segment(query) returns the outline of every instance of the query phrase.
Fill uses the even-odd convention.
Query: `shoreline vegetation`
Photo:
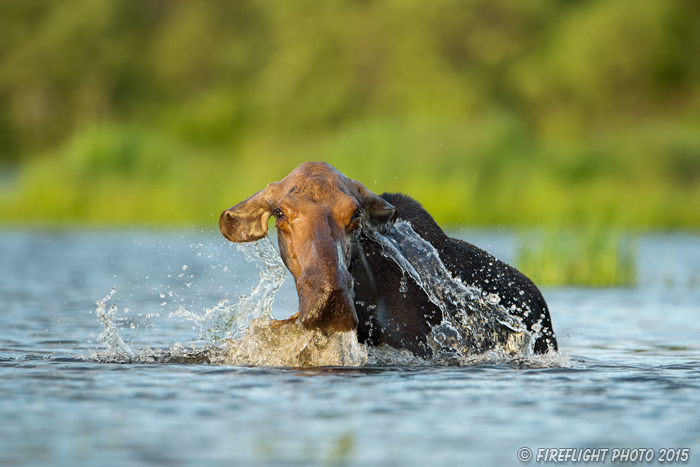
[[[0,209],[0,226],[24,225],[155,226],[211,225],[222,210],[286,175],[304,160],[325,160],[375,193],[404,192],[421,202],[441,225],[507,226],[541,229],[520,261],[525,269],[551,283],[613,285],[634,283],[627,237],[647,229],[700,229],[700,27],[700,5],[684,0],[564,2],[560,0],[441,2],[308,2],[273,3],[256,0],[231,2],[105,1],[76,0],[69,2],[0,2]]]
[[[287,175],[298,164],[307,160],[325,160],[375,193],[404,192],[420,201],[441,225],[510,225],[514,226],[605,225],[635,229],[700,227],[700,193],[700,132],[675,130],[671,136],[659,131],[616,136],[610,144],[567,151],[533,146],[508,122],[498,122],[497,135],[488,135],[473,124],[382,123],[363,124],[308,140],[277,142],[260,138],[236,150],[215,150],[180,144],[167,137],[139,126],[100,125],[77,133],[56,149],[18,163],[0,165],[0,224],[75,223],[91,225],[143,223],[155,225],[206,224],[223,209]],[[673,139],[686,141],[686,152],[673,153]],[[673,157],[683,161],[680,166],[670,165]]]
[[[695,228],[700,211],[686,210],[686,203],[672,204],[679,193],[663,178],[635,193],[633,184],[611,183],[606,173],[594,173],[582,185],[550,169],[554,162],[545,158],[533,166],[531,157],[516,170],[517,160],[494,165],[494,157],[474,158],[468,163],[439,167],[440,160],[426,161],[420,154],[440,139],[446,152],[461,139],[427,129],[414,141],[402,141],[419,130],[401,132],[397,124],[392,131],[375,127],[354,131],[303,146],[279,146],[277,151],[267,148],[266,159],[278,158],[278,165],[262,170],[256,167],[254,157],[230,165],[224,156],[205,154],[195,148],[179,147],[140,128],[97,127],[77,135],[57,151],[27,164],[18,171],[13,189],[0,192],[1,225],[47,226],[51,225],[173,227],[213,226],[220,211],[287,174],[284,152],[294,161],[300,152],[325,157],[343,172],[343,161],[358,161],[348,156],[386,151],[384,160],[401,157],[403,164],[370,165],[370,157],[355,176],[374,192],[402,191],[420,200],[441,225],[506,225],[523,230],[519,237],[522,246],[514,265],[540,285],[611,286],[631,286],[635,284],[636,232],[654,228]],[[499,157],[518,159],[517,150],[512,148]],[[451,150],[464,153],[475,152],[467,146]],[[647,207],[638,203],[645,198],[656,203]],[[463,173],[448,175],[447,166]],[[434,183],[443,172],[444,183]],[[251,154],[264,150],[254,147]]]

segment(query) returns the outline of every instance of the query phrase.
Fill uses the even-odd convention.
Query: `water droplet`
[[[400,283],[399,291],[402,293],[406,293],[407,291],[407,285],[405,276],[402,276]]]
[[[494,305],[497,305],[500,301],[500,296],[497,294],[493,293],[488,295],[487,300],[490,303]]]

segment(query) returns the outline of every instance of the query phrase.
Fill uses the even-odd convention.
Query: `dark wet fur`
[[[441,311],[409,276],[404,274],[394,261],[383,256],[381,246],[366,235],[362,235],[359,247],[355,251],[349,268],[355,282],[355,308],[359,320],[358,331],[358,340],[374,345],[387,344],[396,348],[405,348],[420,356],[428,356],[431,352],[427,345],[427,337],[432,326],[441,322],[442,316]],[[557,343],[552,329],[548,307],[541,293],[531,280],[515,269],[482,250],[464,241],[447,237],[430,215],[418,202],[405,195],[385,193],[381,196],[396,208],[398,219],[409,221],[416,233],[435,247],[447,269],[466,284],[474,285],[486,292],[499,294],[500,303],[514,315],[521,317],[529,330],[538,321],[542,327],[542,333],[535,344],[535,353],[546,353],[550,348],[557,351]],[[406,281],[407,293],[399,292],[401,278]],[[526,309],[530,311],[525,318]]]

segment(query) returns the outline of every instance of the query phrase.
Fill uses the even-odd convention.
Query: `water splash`
[[[231,365],[256,365],[286,367],[330,366],[363,366],[367,361],[368,357],[366,345],[358,343],[356,331],[327,333],[323,331],[311,331],[303,329],[298,322],[288,323],[278,326],[266,319],[255,319],[238,339],[229,341],[225,357],[216,363]]]
[[[239,250],[243,251],[248,261],[261,261],[260,281],[247,296],[243,295],[234,304],[225,299],[201,315],[192,312],[181,306],[170,315],[191,321],[199,327],[199,340],[205,343],[203,348],[188,348],[177,342],[169,349],[141,348],[135,353],[124,343],[114,322],[116,306],[112,306],[109,312],[105,313],[106,303],[114,294],[115,290],[98,303],[98,315],[105,328],[99,340],[107,344],[107,351],[94,353],[91,357],[102,362],[120,363],[204,363],[227,365],[245,365],[294,367],[317,366],[363,366],[367,360],[367,347],[358,342],[356,332],[332,333],[304,330],[298,322],[282,323],[272,319],[271,310],[275,295],[286,278],[286,269],[276,249],[268,237],[259,241],[238,245]]]
[[[488,352],[507,358],[532,356],[534,352],[534,344],[538,336],[536,332],[529,331],[519,317],[512,315],[499,303],[501,298],[494,294],[486,295],[477,287],[465,284],[447,270],[436,249],[415,232],[409,222],[398,221],[387,236],[375,232],[372,237],[383,246],[383,254],[392,260],[421,287],[431,301],[442,310],[442,322],[433,327],[428,340],[434,354],[433,363],[453,365],[465,364],[476,355],[482,355]]]
[[[259,318],[272,318],[271,310],[275,295],[285,280],[287,271],[276,249],[267,236],[259,241],[237,245],[238,249],[243,252],[248,262],[262,261],[259,284],[252,289],[250,294],[240,296],[237,302],[231,303],[227,300],[222,300],[215,307],[205,309],[204,316],[194,313],[181,306],[169,315],[182,317],[195,323],[199,328],[199,340],[216,342],[225,339],[234,339],[252,321]]]
[[[287,272],[277,250],[268,237],[255,242],[238,245],[248,261],[261,261],[260,281],[248,295],[242,295],[234,304],[225,299],[200,315],[181,307],[170,314],[194,322],[199,328],[199,347],[191,340],[188,348],[177,342],[168,349],[146,348],[133,351],[123,341],[115,324],[116,305],[112,305],[106,312],[107,302],[115,294],[115,289],[97,303],[97,315],[105,329],[98,340],[107,347],[107,351],[91,355],[102,362],[133,363],[203,363],[225,365],[257,365],[283,367],[328,366],[449,366],[505,364],[521,367],[538,368],[570,366],[569,357],[563,354],[532,355],[537,333],[529,331],[518,317],[510,315],[500,303],[500,296],[484,294],[476,287],[464,284],[446,269],[434,247],[415,233],[408,222],[399,221],[387,235],[373,233],[374,238],[384,247],[384,255],[392,260],[423,289],[431,301],[442,310],[443,320],[433,328],[428,340],[434,355],[428,359],[417,357],[408,351],[387,347],[370,347],[358,342],[356,332],[332,333],[304,330],[298,322],[280,322],[272,319],[271,310],[275,295],[285,280]]]
[[[569,368],[577,365],[577,361],[567,353],[559,351],[525,356],[512,355],[496,350],[490,350],[480,354],[474,354],[464,357],[456,357],[448,358],[441,356],[426,358],[419,357],[404,349],[398,349],[385,345],[375,347],[367,347],[368,358],[365,366],[380,367],[434,367],[439,366],[443,367],[499,365],[520,369]]]
[[[104,330],[98,337],[98,342],[107,347],[107,353],[111,353],[119,358],[130,360],[136,356],[136,353],[130,349],[122,339],[116,326],[114,320],[117,310],[116,305],[112,305],[106,312],[106,304],[112,297],[116,291],[116,288],[112,288],[107,296],[96,302],[97,307],[95,311],[99,321],[104,325]]]

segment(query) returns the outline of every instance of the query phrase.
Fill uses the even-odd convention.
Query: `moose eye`
[[[279,222],[283,220],[284,218],[284,214],[281,209],[277,208],[273,210],[273,216],[274,216],[276,221]]]

